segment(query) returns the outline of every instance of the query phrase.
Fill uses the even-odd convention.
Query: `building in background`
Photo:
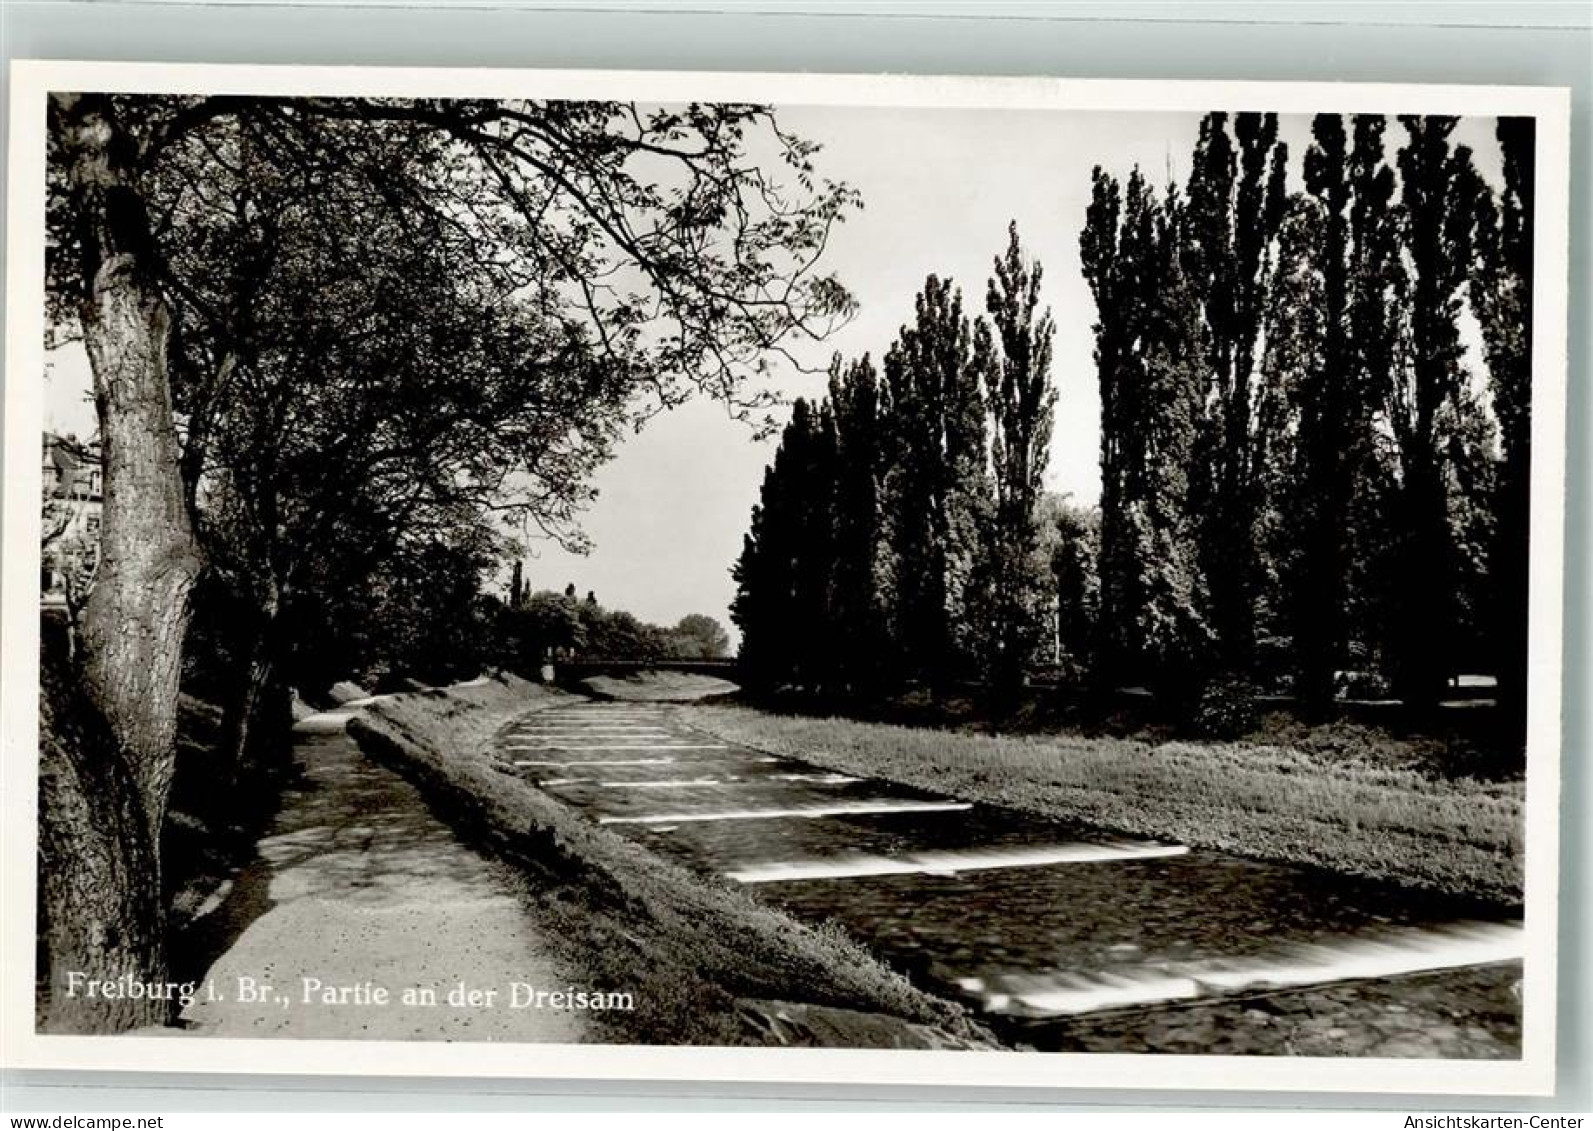
[[[41,544],[41,603],[48,607],[80,606],[98,564],[103,502],[103,468],[98,440],[86,444],[47,432],[43,436]]]

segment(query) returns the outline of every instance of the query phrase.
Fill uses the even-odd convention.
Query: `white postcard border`
[[[4,818],[0,903],[4,985],[0,985],[0,1064],[12,1068],[175,1072],[819,1083],[1530,1095],[1554,1090],[1559,776],[1561,726],[1569,168],[1569,92],[1563,88],[1438,85],[1116,80],[690,72],[318,67],[14,60],[12,64],[8,201],[4,496],[0,522],[6,548],[0,578],[0,815]],[[36,866],[38,622],[36,597],[39,477],[36,454],[43,416],[44,204],[47,93],[52,90],[323,96],[621,98],[652,102],[738,100],[780,104],[1128,111],[1230,109],[1535,116],[1537,120],[1530,663],[1526,817],[1525,958],[1522,1058],[1506,1062],[1155,1055],[1151,1072],[1145,1055],[522,1044],[44,1035],[33,1032]]]

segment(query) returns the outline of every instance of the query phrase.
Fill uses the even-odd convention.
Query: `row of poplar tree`
[[[1056,399],[1049,373],[1054,322],[1039,307],[1041,268],[1024,257],[1015,231],[987,289],[984,314],[970,319],[955,288],[931,276],[878,373],[869,358],[834,365],[825,399],[797,404],[770,466],[734,576],[749,679],[856,693],[967,681],[1010,691],[1059,650],[1092,685],[1142,684],[1182,697],[1222,679],[1286,686],[1310,703],[1331,700],[1349,669],[1412,704],[1431,704],[1459,668],[1497,674],[1505,703],[1519,707],[1525,674],[1532,280],[1533,122],[1500,119],[1501,188],[1487,184],[1467,147],[1452,142],[1456,118],[1316,115],[1298,176],[1273,114],[1209,114],[1202,121],[1187,183],[1155,188],[1137,167],[1125,181],[1098,167],[1079,242],[1082,270],[1096,300],[1095,357],[1101,404],[1099,509],[1081,513],[1041,492]]]
[[[734,575],[739,587],[731,613],[742,633],[741,659],[747,681],[866,693],[908,682],[942,687],[971,678],[1006,686],[1019,681],[1040,643],[1047,586],[1039,513],[1056,397],[1050,375],[1054,321],[1040,306],[1041,268],[1024,254],[1015,224],[987,287],[984,314],[969,318],[960,289],[932,275],[917,298],[915,322],[903,328],[878,370],[870,357],[832,365],[828,396],[816,404],[797,400],[765,479]]]

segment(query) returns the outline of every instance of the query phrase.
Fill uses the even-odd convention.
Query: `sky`
[[[1155,183],[1186,180],[1200,113],[1033,111],[783,107],[777,116],[782,128],[822,144],[815,160],[819,175],[848,182],[861,193],[865,205],[834,232],[825,262],[860,303],[856,318],[828,340],[805,349],[804,365],[822,371],[832,353],[881,357],[913,310],[914,297],[930,272],[961,285],[969,314],[980,312],[994,257],[1005,249],[1008,221],[1016,220],[1024,248],[1044,266],[1043,301],[1052,307],[1057,325],[1052,376],[1059,395],[1046,487],[1086,504],[1098,499],[1098,398],[1092,352],[1095,309],[1078,260],[1077,243],[1097,163],[1122,178],[1138,163]],[[593,590],[601,602],[655,623],[672,624],[688,613],[704,612],[726,624],[734,586],[730,576],[775,441],[755,442],[750,429],[712,402],[696,401],[654,419],[594,477],[598,496],[583,525],[595,547],[587,556],[572,555],[545,541],[529,543],[524,575],[533,588]],[[94,429],[87,363],[79,347],[68,347],[51,358],[46,427],[87,437]],[[1499,160],[1491,118],[1462,121],[1453,140],[1472,147],[1483,176],[1497,185]],[[1279,130],[1291,153],[1290,190],[1300,188],[1299,161],[1309,142],[1309,117],[1284,116]],[[823,372],[806,376],[788,370],[776,380],[790,397],[823,395]],[[1392,125],[1387,136],[1391,157],[1404,132]]]

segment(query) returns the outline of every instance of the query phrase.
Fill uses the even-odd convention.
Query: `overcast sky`
[[[1052,377],[1059,393],[1047,487],[1088,503],[1098,498],[1098,400],[1092,355],[1094,306],[1078,262],[1077,239],[1089,198],[1091,168],[1098,163],[1123,177],[1137,162],[1156,183],[1185,180],[1201,114],[1028,111],[786,108],[778,114],[782,127],[822,143],[818,171],[860,189],[865,206],[834,233],[826,260],[860,302],[859,316],[831,340],[810,350],[809,364],[822,369],[832,351],[880,358],[912,311],[915,296],[929,272],[960,284],[969,313],[979,313],[994,256],[1004,249],[1008,220],[1017,220],[1025,248],[1045,267],[1043,292],[1058,321]],[[729,625],[730,575],[774,440],[760,444],[716,404],[694,403],[654,420],[595,477],[600,494],[585,526],[596,547],[588,557],[571,556],[550,543],[534,543],[525,576],[535,588],[563,588],[567,581],[651,622],[671,624],[690,612],[708,613]],[[55,353],[47,396],[47,427],[84,436],[94,431],[86,361],[77,347]],[[1455,140],[1473,147],[1483,175],[1497,185],[1499,162],[1491,119],[1469,119],[1456,131]],[[1309,117],[1291,115],[1279,123],[1291,153],[1291,191],[1300,187],[1299,161],[1309,141]],[[824,378],[787,374],[782,387],[791,396],[823,394]],[[1405,134],[1394,124],[1387,135],[1391,156]]]

